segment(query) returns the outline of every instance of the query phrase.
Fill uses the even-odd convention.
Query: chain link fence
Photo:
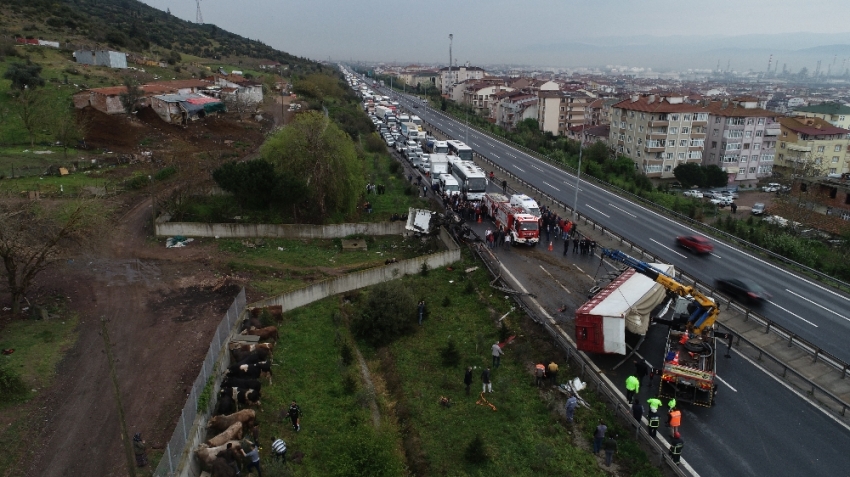
[[[157,477],[171,477],[177,475],[190,460],[186,458],[191,449],[204,440],[206,431],[205,426],[196,426],[195,421],[200,417],[202,422],[206,422],[211,415],[219,382],[212,385],[203,408],[199,408],[199,401],[209,380],[219,368],[229,360],[229,354],[221,352],[230,339],[239,317],[247,305],[244,287],[237,296],[218,326],[202,365],[202,368],[194,382],[185,405],[182,410],[174,432],[166,447],[165,452],[153,475]]]

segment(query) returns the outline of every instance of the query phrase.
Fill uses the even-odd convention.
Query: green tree
[[[717,165],[712,164],[704,167],[704,176],[705,178],[704,187],[723,187],[728,185],[728,175]]]
[[[694,186],[702,186],[705,181],[705,176],[704,171],[697,163],[681,163],[673,171],[676,178],[684,187],[688,188]]]
[[[353,141],[337,126],[328,118],[320,113],[310,111],[298,115],[295,120],[266,141],[261,150],[262,157],[274,165],[276,170],[281,177],[297,177],[305,183],[306,189],[299,211],[313,213],[313,217],[318,221],[323,221],[333,216],[346,216],[355,212],[357,203],[365,186],[364,181],[363,165],[356,152]]]
[[[597,141],[592,145],[584,149],[584,155],[588,160],[593,161],[600,164],[604,164],[608,162],[609,154],[608,148],[602,141]]]
[[[48,113],[49,107],[45,96],[43,90],[28,87],[21,90],[17,93],[14,103],[15,107],[15,111],[27,132],[30,143],[30,147],[34,147],[35,139],[40,127],[44,125],[45,121],[49,115]]]
[[[416,313],[416,301],[410,289],[397,280],[377,284],[370,290],[369,295],[361,311],[352,319],[352,332],[359,338],[376,347],[384,346],[389,344],[396,339],[412,331]]]
[[[42,65],[31,63],[24,64],[20,63],[12,63],[4,74],[4,78],[12,81],[12,88],[17,90],[32,89],[39,87],[44,86],[45,80],[40,76],[42,69]]]
[[[135,111],[137,102],[144,96],[144,94],[137,79],[128,75],[123,78],[123,84],[126,89],[126,91],[119,96],[126,113],[131,113]]]
[[[273,164],[263,159],[241,162],[227,162],[212,172],[213,178],[222,189],[232,193],[241,206],[256,208],[267,208],[274,204],[287,204],[298,200],[306,191],[306,185],[296,176],[282,176],[275,171]]]

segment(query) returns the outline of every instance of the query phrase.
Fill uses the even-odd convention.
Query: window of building
[[[717,148],[717,143],[716,141],[712,141],[711,144],[711,148],[713,149]]]
[[[750,143],[744,143],[743,145],[743,149],[748,150],[750,147]]]
[[[759,118],[757,124],[760,125],[764,125],[765,123],[765,118]]]
[[[625,129],[626,128],[626,124],[623,120],[623,122],[621,122],[621,126],[620,127],[621,129]]]
[[[668,132],[670,133],[668,134],[674,135],[678,134],[678,127],[670,127]]]
[[[754,150],[759,150],[761,145],[760,143],[753,143],[752,148]]]
[[[679,154],[678,152],[678,159],[680,160],[684,160],[685,158],[685,154],[684,152],[680,152]]]
[[[842,146],[840,145],[835,145],[834,148],[834,152],[840,152],[842,148]]]
[[[630,118],[634,118],[635,116],[635,115],[634,111],[631,111],[629,115]]]
[[[787,137],[787,131],[782,131],[782,137]]]
[[[684,114],[683,117],[683,121],[685,121],[689,122],[691,119],[691,115],[689,114]]]
[[[784,156],[783,154],[780,154],[779,153],[778,158],[780,161],[784,160]]]
[[[668,160],[672,160],[674,157],[673,153],[666,153],[666,159]]]
[[[748,131],[750,130],[746,131],[745,130],[744,136],[745,138],[749,138],[752,137],[752,131]]]
[[[748,161],[748,157],[750,156],[745,155],[741,155],[740,158],[740,162],[744,163]]]
[[[772,165],[761,165],[763,166],[759,166],[758,170],[759,174],[771,174],[772,172]]]
[[[647,173],[656,173],[661,172],[661,167],[663,167],[659,164],[655,165],[644,165],[644,172]]]
[[[722,162],[726,164],[737,163],[738,161],[738,156],[734,155],[724,155],[722,158]]]
[[[629,134],[629,136],[627,136],[627,142],[630,143],[632,142],[632,138]]]
[[[841,115],[843,116],[839,116],[838,120],[841,121],[845,121],[845,116]]]
[[[562,106],[561,108],[560,106],[560,111],[563,112],[567,109],[566,108]]]
[[[629,123],[628,128],[629,130],[633,130],[634,129],[633,126],[635,126],[631,123]]]
[[[741,143],[728,143],[730,144],[726,144],[725,150],[729,151],[734,150],[740,150],[742,145]]]
[[[618,148],[618,152],[622,153],[624,151],[624,147],[621,145],[619,145]]]
[[[682,147],[686,147],[688,143],[688,141],[684,139],[683,139],[679,141],[679,146]]]
[[[693,120],[696,121],[707,121],[708,117],[708,113],[695,113],[693,116]]]
[[[690,132],[690,128],[688,127],[682,127],[682,131],[680,131],[684,134],[689,134]]]
[[[755,132],[755,137],[762,137],[763,135],[763,131],[761,130],[759,130]]]
[[[832,159],[832,163],[838,163],[839,161],[839,157],[837,156],[833,156]]]
[[[638,138],[637,140],[637,144],[640,145],[642,144],[642,138]]]
[[[786,143],[784,142],[780,142],[780,147],[781,149],[785,149],[785,147]]]
[[[714,161],[716,157],[717,156],[713,153],[710,153],[709,155],[709,159],[710,161]]]
[[[830,195],[831,198],[835,198],[835,192],[837,192],[837,190],[836,188],[832,188]],[[829,174],[835,174],[836,172],[836,168],[830,168],[829,170]]]
[[[701,159],[702,157],[702,151],[690,151],[688,154],[688,158],[691,159]]]
[[[756,167],[750,167],[749,169],[749,173],[752,174],[756,172]]]
[[[720,117],[716,117],[715,119],[715,123],[721,123],[721,119]]]
[[[732,125],[744,125],[744,118],[728,118],[727,123],[727,124]]]
[[[818,146],[817,148],[817,152],[819,153],[823,153],[825,150],[825,146]]]
[[[629,155],[631,154],[631,152],[630,148],[627,147],[626,150],[626,154]]]
[[[644,132],[644,126],[642,125],[640,125],[638,129],[640,133]]]
[[[671,114],[670,116],[670,120],[673,121],[679,121],[679,115],[677,114]]]
[[[672,168],[672,166],[670,165],[665,165],[664,168],[664,172],[670,172]]]
[[[754,122],[753,118],[747,118],[746,123],[748,125],[753,125],[754,123]]]
[[[715,129],[717,128],[713,129],[713,136],[717,136],[719,133],[719,129]]]
[[[690,146],[693,147],[704,147],[704,139],[692,139],[690,142]]]
[[[642,155],[642,154],[640,150],[638,150],[636,151],[636,155],[639,159]]]
[[[730,138],[742,138],[743,136],[743,131],[741,130],[727,130],[725,136],[725,137]]]

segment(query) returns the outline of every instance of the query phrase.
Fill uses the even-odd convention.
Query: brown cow
[[[218,454],[226,449],[228,443],[232,444],[237,450],[241,449],[240,441],[233,440],[226,442],[222,445],[214,447],[211,447],[206,444],[200,444],[196,449],[196,454],[201,461],[207,466],[211,466],[215,460]]]
[[[250,409],[246,409],[226,416],[222,415],[215,416],[210,419],[207,427],[210,429],[216,430],[221,432],[225,430],[235,423],[240,421],[244,425],[252,423],[256,417],[255,411]]]
[[[210,439],[206,442],[209,447],[216,447],[225,444],[229,441],[234,440],[240,440],[243,434],[243,426],[242,422],[236,422],[223,432]]]
[[[278,332],[277,327],[273,326],[258,329],[254,328],[244,331],[243,334],[259,336],[260,340],[272,340],[276,343],[278,336]]]
[[[281,305],[273,305],[262,308],[251,308],[250,311],[251,316],[255,317],[259,317],[263,310],[267,310],[276,321],[280,321],[282,318],[282,313],[283,313]]]

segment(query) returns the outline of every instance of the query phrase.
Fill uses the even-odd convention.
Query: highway
[[[754,255],[723,242],[715,241],[715,251],[709,256],[696,256],[676,247],[674,237],[699,233],[689,227],[619,196],[592,183],[582,180],[579,185],[578,211],[607,228],[623,236],[689,275],[705,283],[713,283],[716,278],[747,277],[758,283],[773,296],[756,311],[846,362],[850,362],[850,347],[841,344],[850,342],[850,298],[845,294],[794,273]],[[426,107],[417,101],[419,107],[413,108],[414,101],[402,95],[396,95],[402,106],[421,117],[424,121],[465,142],[477,153],[570,206],[575,204],[576,176],[479,132],[435,109]]]

